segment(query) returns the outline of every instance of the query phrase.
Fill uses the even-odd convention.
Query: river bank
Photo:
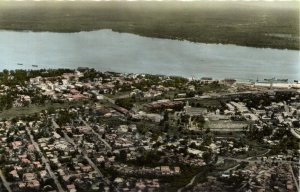
[[[173,1],[155,2],[144,2],[140,1],[132,2],[90,2],[86,1],[82,2],[56,2],[33,2],[29,1],[19,2],[8,2],[2,1],[0,4],[0,29],[13,30],[19,31],[28,30],[39,32],[49,31],[54,32],[71,32],[90,31],[104,29],[111,29],[117,32],[123,32],[141,35],[145,37],[149,37],[180,40],[187,40],[191,42],[204,43],[212,43],[233,44],[250,47],[270,48],[299,50],[299,7],[298,2],[229,2],[206,1],[184,2]]]

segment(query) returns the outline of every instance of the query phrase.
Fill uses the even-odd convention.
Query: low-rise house
[[[22,177],[23,179],[23,181],[31,181],[36,179],[36,174],[32,173],[24,173]]]

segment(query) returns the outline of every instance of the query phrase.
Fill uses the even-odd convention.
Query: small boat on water
[[[38,67],[38,65],[32,65],[32,67]]]
[[[24,65],[21,63],[17,63],[17,65]]]

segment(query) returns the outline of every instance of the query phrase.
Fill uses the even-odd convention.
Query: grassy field
[[[43,110],[47,110],[50,108],[57,109],[62,108],[66,108],[72,106],[82,106],[83,102],[72,102],[70,103],[49,103],[41,106],[35,105],[32,104],[26,107],[14,107],[10,109],[0,112],[0,120],[3,119],[11,119],[15,117],[20,117],[29,115],[33,115],[33,114],[42,112]]]
[[[111,29],[115,31],[133,33],[145,36],[185,40],[196,42],[234,44],[256,47],[267,47],[285,49],[294,49],[299,50],[299,2],[211,2],[207,1],[195,2],[8,2],[2,1],[0,4],[0,29],[13,30],[49,31],[60,32],[69,32],[88,31],[107,28]]]

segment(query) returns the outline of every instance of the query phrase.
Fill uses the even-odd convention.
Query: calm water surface
[[[32,65],[38,65],[38,68],[63,68],[92,67],[99,70],[108,70],[120,72],[161,74],[170,75],[178,75],[188,77],[200,77],[207,76],[220,79],[225,78],[250,79],[262,78],[288,78],[289,80],[300,79],[300,64],[299,51],[287,50],[253,48],[231,45],[195,43],[185,41],[151,38],[125,33],[112,32],[111,30],[101,30],[97,31],[73,33],[30,32],[0,31],[0,70],[21,68],[26,69],[32,68]],[[16,65],[21,62],[23,66]]]

